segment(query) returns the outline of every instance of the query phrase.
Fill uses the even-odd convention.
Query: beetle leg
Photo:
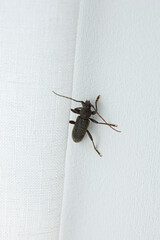
[[[98,95],[96,100],[95,103],[96,111],[97,109],[97,103],[100,97],[100,95]]]
[[[115,131],[120,132],[122,132],[113,128],[118,126],[114,124],[111,124],[107,123],[103,117],[98,113],[97,108],[97,103],[100,97],[100,95],[99,95],[96,100],[95,102],[95,106],[91,104],[91,107],[95,110],[90,113],[93,115],[97,114],[104,122],[104,123],[114,130]],[[96,121],[91,119],[89,119],[94,122]],[[96,123],[103,124],[103,123],[96,122]]]
[[[97,103],[100,97],[100,95],[98,95],[95,102],[95,111],[92,111],[92,115],[95,115],[97,112]]]
[[[74,108],[76,109],[71,109],[72,112],[78,114],[80,114],[80,109],[82,108]]]
[[[71,124],[75,124],[75,121],[71,120],[68,122]]]
[[[93,140],[93,138],[90,132],[87,130],[87,133],[92,142],[93,146],[95,150],[100,156],[101,157],[102,157],[101,153],[98,151]]]
[[[99,122],[94,119],[90,118],[89,118],[91,121],[97,124],[99,124],[108,125],[113,127],[117,127],[117,125],[104,122],[103,124],[103,122]]]

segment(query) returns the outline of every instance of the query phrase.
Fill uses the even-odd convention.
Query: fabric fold
[[[69,132],[66,156],[65,179],[60,236],[60,240],[96,240],[149,239],[160,238],[159,229],[160,218],[159,205],[159,173],[160,166],[159,159],[159,133],[158,135],[160,113],[157,109],[160,98],[159,92],[160,86],[159,49],[160,37],[159,22],[159,14],[160,5],[158,1],[143,0],[139,1],[97,1],[82,0],[80,6],[74,73],[72,97],[82,100],[90,99],[93,104],[97,96],[101,95],[98,105],[98,110],[107,121],[118,125],[122,133],[117,133],[106,126],[101,126],[91,123],[89,128],[98,149],[104,157],[100,158],[93,148],[91,141],[87,136],[79,143],[74,143],[71,138],[72,126],[69,127]],[[75,120],[77,116],[71,113],[71,119]],[[73,102],[72,107],[80,106]],[[97,116],[95,120],[101,120]]]
[[[0,63],[0,74],[1,78],[0,91],[0,109],[1,113],[0,126],[0,193],[1,197],[0,206],[0,238],[6,240],[59,240],[60,221],[63,191],[65,158],[66,146],[68,135],[68,126],[70,102],[66,102],[61,99],[55,97],[52,92],[53,89],[58,92],[70,95],[72,90],[72,80],[75,49],[75,43],[77,27],[77,20],[79,8],[79,1],[72,0],[66,1],[48,1],[9,0],[7,1],[1,1],[0,14],[0,36],[1,40],[0,49],[1,54]]]

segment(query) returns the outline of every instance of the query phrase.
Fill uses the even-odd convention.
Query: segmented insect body
[[[78,102],[82,104],[82,107],[78,107],[74,109],[72,109],[70,110],[76,114],[80,114],[79,115],[76,120],[77,121],[70,120],[69,123],[74,124],[74,127],[72,133],[72,137],[73,141],[77,143],[81,141],[84,137],[86,133],[87,133],[92,142],[94,148],[99,155],[102,156],[96,147],[91,134],[88,129],[88,128],[90,121],[95,122],[93,123],[107,125],[114,130],[118,132],[121,132],[118,130],[114,128],[118,126],[114,124],[107,123],[104,119],[97,111],[97,103],[100,97],[100,94],[97,98],[95,102],[95,106],[91,104],[89,100],[84,101],[80,101],[66,96],[61,95],[53,91],[53,93],[61,97],[62,97]],[[94,119],[93,119],[89,116],[97,114],[104,122],[99,122]],[[93,108],[93,110],[90,109]]]

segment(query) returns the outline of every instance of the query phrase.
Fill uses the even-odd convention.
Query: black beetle
[[[74,127],[72,133],[72,137],[74,142],[79,142],[82,140],[86,133],[86,131],[93,144],[93,146],[97,153],[102,157],[102,156],[98,150],[97,149],[93,140],[93,138],[91,134],[88,130],[88,128],[90,121],[91,121],[97,124],[102,124],[107,125],[117,132],[122,132],[113,128],[118,126],[114,124],[107,123],[103,118],[97,111],[97,103],[100,97],[100,94],[97,98],[95,102],[95,106],[91,104],[89,100],[83,101],[76,100],[70,97],[64,96],[53,91],[53,93],[61,97],[62,97],[78,102],[82,104],[82,107],[78,107],[74,109],[71,109],[71,111],[75,113],[81,115],[77,117],[76,121],[70,120],[69,123],[74,124]],[[91,115],[95,115],[96,114],[105,122],[99,122],[94,119],[90,118]],[[95,109],[92,112],[91,108]]]

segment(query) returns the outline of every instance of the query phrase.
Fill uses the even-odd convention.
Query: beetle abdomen
[[[89,125],[89,120],[87,119],[82,119],[79,115],[76,120],[76,122],[73,129],[72,133],[72,137],[74,142],[80,142],[82,140],[86,133],[86,131]]]

